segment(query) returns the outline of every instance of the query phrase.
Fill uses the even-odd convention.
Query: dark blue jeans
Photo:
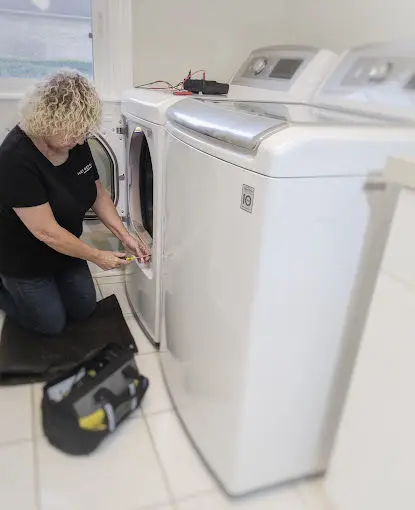
[[[0,308],[13,320],[25,328],[45,335],[58,335],[64,328],[67,320],[81,320],[92,314],[96,305],[96,293],[92,277],[87,263],[79,260],[79,263],[53,276],[25,279],[0,276]]]

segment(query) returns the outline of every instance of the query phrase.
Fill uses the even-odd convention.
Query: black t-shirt
[[[78,145],[70,151],[68,159],[64,164],[55,167],[36,147],[20,127],[16,126],[8,135],[0,147],[0,274],[4,276],[23,277],[34,277],[54,274],[78,260],[59,253],[34,237],[12,209],[30,207],[49,203],[58,224],[76,236],[81,237],[84,216],[96,200],[96,181],[99,177],[88,143]]]

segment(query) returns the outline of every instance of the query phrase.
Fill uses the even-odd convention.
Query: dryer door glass
[[[101,183],[111,197],[114,203],[116,204],[118,200],[118,191],[116,187],[116,178],[118,170],[116,158],[111,149],[104,139],[98,135],[94,135],[87,140],[96,166],[99,174]],[[86,219],[95,219],[96,217],[95,213],[91,210],[86,213]]]
[[[151,155],[147,139],[142,129],[137,127],[132,134],[129,157],[129,208],[130,224],[137,234],[142,234],[143,228],[152,239],[153,233],[153,169]]]

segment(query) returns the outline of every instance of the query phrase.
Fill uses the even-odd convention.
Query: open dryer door
[[[153,131],[137,121],[129,119],[127,125],[128,138],[127,149],[127,226],[131,235],[140,239],[153,248],[153,257],[149,264],[140,264],[135,261],[126,268],[126,289],[128,298],[134,314],[150,341],[155,344],[157,295],[157,279],[155,275],[155,268],[157,264],[157,254],[155,253],[153,239],[157,227],[154,214],[155,210],[154,203],[155,189],[153,168],[155,164],[154,135]]]
[[[121,218],[125,221],[127,213],[127,200],[126,167],[125,150],[126,150],[124,121],[121,115],[119,105],[115,104],[104,104],[104,116],[100,131],[88,138],[87,142],[89,146],[100,177],[100,181],[111,197],[116,207]],[[86,213],[86,220],[97,220],[95,213],[91,210]]]
[[[105,115],[100,132],[91,137],[88,141],[102,184],[107,190],[114,202],[121,218],[132,236],[141,239],[149,245],[153,247],[153,236],[157,227],[154,215],[153,165],[155,156],[153,131],[136,121],[122,117],[119,110]],[[142,264],[134,261],[125,268],[126,291],[133,313],[151,342],[155,342],[156,322],[156,309],[158,301],[157,279],[154,275],[158,258],[153,249],[153,256],[150,264]],[[108,237],[106,229],[102,229],[98,221],[90,221],[88,242],[105,249],[119,249]],[[98,220],[91,210],[87,216],[86,220]]]
[[[101,183],[113,200],[114,204],[117,204],[119,199],[119,172],[118,159],[111,148],[102,136],[97,134],[88,138],[87,142],[91,150],[92,155],[99,174]],[[91,208],[86,214],[85,219],[97,219],[97,216]]]

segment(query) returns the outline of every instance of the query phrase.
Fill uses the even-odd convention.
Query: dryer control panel
[[[231,81],[231,91],[230,96],[234,99],[259,99],[281,101],[295,101],[300,102],[308,100],[322,82],[339,57],[331,51],[307,46],[275,46],[271,47],[258,49],[252,52]]]
[[[415,43],[390,43],[388,44],[379,44],[351,49],[343,55],[336,67],[311,101],[316,104],[338,107],[376,115],[400,118],[415,121]]]

